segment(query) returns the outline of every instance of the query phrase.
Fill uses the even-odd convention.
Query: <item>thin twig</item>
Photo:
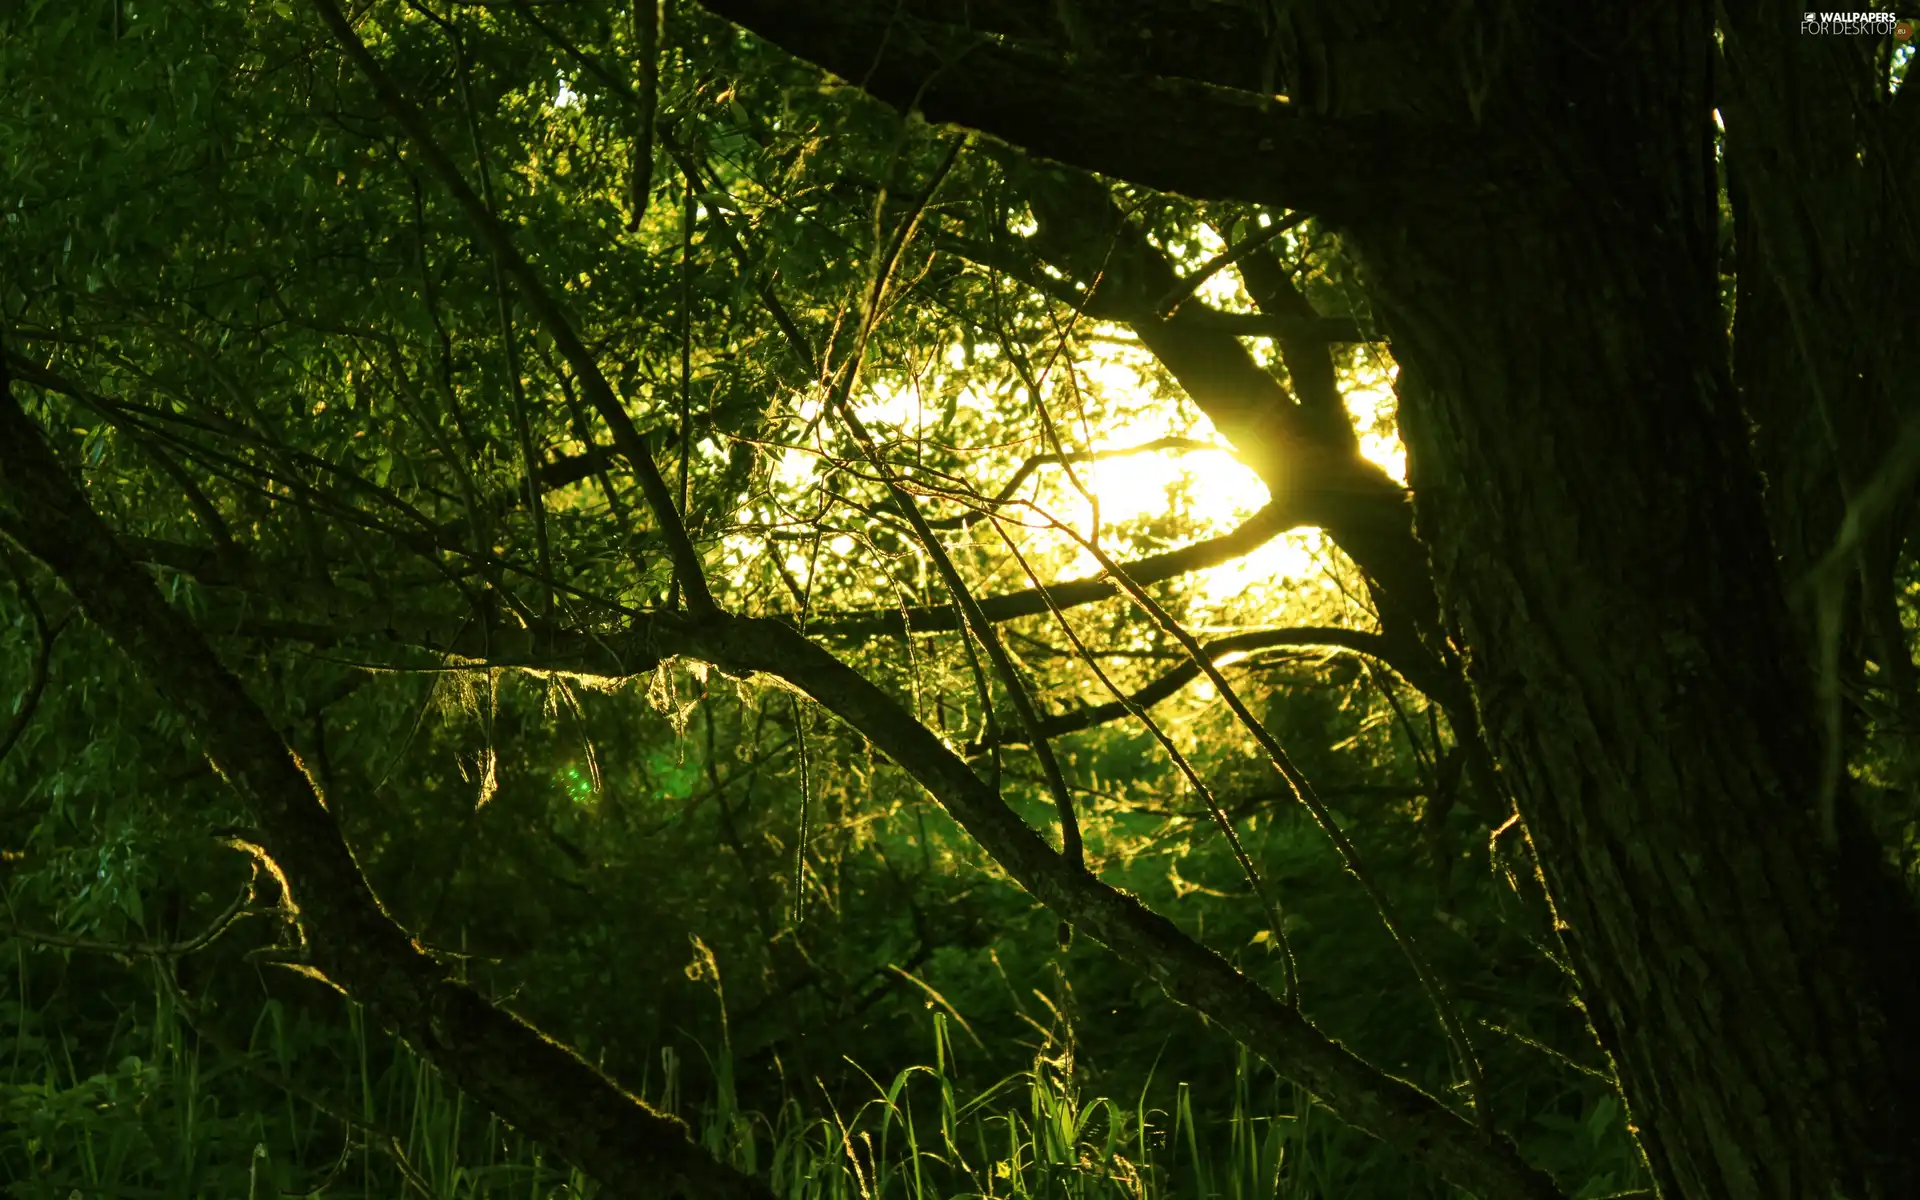
[[[1316,647],[1376,657],[1383,652],[1384,640],[1379,634],[1333,627],[1295,627],[1234,634],[1202,644],[1203,652],[1216,663],[1229,657],[1273,648]],[[1148,709],[1177,693],[1203,673],[1190,657],[1123,699],[1133,705]],[[1049,735],[1075,732],[1126,717],[1131,711],[1124,702],[1090,706],[1044,719],[1041,725]]]
[[[790,695],[797,751],[801,800],[796,842],[793,891],[793,921],[797,927],[804,918],[804,883],[807,850],[810,834],[811,765],[805,733],[805,713],[797,695]]]
[[[1031,698],[992,623],[987,620],[908,489],[881,454],[877,443],[848,401],[872,333],[884,309],[884,302],[898,258],[912,237],[929,202],[952,169],[966,141],[955,140],[935,176],[892,237],[878,266],[854,349],[824,407],[837,414],[864,455],[883,480],[920,541],[993,666],[1023,726],[1028,729],[1032,747],[1052,792],[1059,818],[1062,855],[1077,868],[1084,869],[1084,850],[1072,796],[1053,750],[1039,730],[1040,723]]]
[[[669,487],[645,440],[568,316],[529,261],[518,250],[506,225],[488,209],[434,135],[424,116],[380,65],[334,0],[310,1],[356,68],[366,77],[379,99],[468,218],[485,246],[499,255],[505,269],[579,381],[591,404],[608,424],[616,446],[635,472],[694,616],[708,616],[720,611],[708,586],[698,552],[688,534]]]
[[[1301,224],[1310,217],[1308,213],[1295,213],[1282,220],[1277,221],[1210,259],[1192,274],[1179,280],[1168,292],[1155,303],[1150,311],[1161,318],[1171,318],[1190,297],[1213,276]]]
[[[205,948],[245,917],[283,913],[282,908],[252,908],[257,880],[257,866],[255,874],[231,903],[202,930],[191,937],[173,942],[113,942],[12,926],[0,927],[0,934],[45,947],[105,954],[123,958],[148,958],[171,960],[191,955]]]
[[[682,229],[681,234],[679,383],[678,392],[678,505],[682,515],[689,511],[690,482],[692,317],[692,249],[697,207],[694,178],[683,175]],[[677,599],[670,599],[668,607],[673,607]]]
[[[1196,768],[1141,704],[1120,690],[1086,647],[1062,611],[1056,606],[1049,606],[1052,616],[1083,662],[1120,706],[1147,730],[1194,789],[1225,838],[1266,917],[1272,937],[1282,952],[1284,975],[1281,1002],[1297,1008],[1299,992],[1297,963],[1285,931],[1283,916],[1242,843],[1233,824]],[[996,518],[992,524],[1025,574],[1037,584],[1039,579],[1015,542]]]
[[[1349,837],[1280,744],[1250,710],[1195,637],[1131,578],[1094,542],[1035,506],[1028,506],[1048,524],[1083,546],[1147,614],[1188,651],[1242,726],[1254,737],[1272,764],[1335,847],[1349,873],[1359,882],[1414,970],[1444,1030],[1463,1062],[1469,1099],[1483,1130],[1491,1134],[1495,1127],[1488,1103],[1483,1069],[1466,1028],[1442,982]]]

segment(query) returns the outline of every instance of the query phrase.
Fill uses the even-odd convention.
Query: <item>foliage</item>
[[[465,212],[406,123],[304,7],[275,0],[35,0],[0,21],[0,313],[12,391],[130,554],[202,631],[300,760],[386,912],[446,969],[688,1125],[710,1153],[789,1197],[1278,1197],[1460,1194],[1355,1128],[1035,900],[900,760],[785,681],[629,635],[647,613],[697,612],[645,472],[664,478],[722,609],[802,632],[873,682],[1048,837],[1069,790],[1090,870],[1281,995],[1297,973],[1302,1010],[1327,1036],[1456,1113],[1483,1113],[1573,1197],[1603,1197],[1647,1184],[1609,1059],[1594,1045],[1524,833],[1515,829],[1436,620],[1395,617],[1381,570],[1328,528],[1314,466],[1404,510],[1391,363],[1344,229],[1299,211],[1111,184],[885,107],[692,5],[668,5],[657,68],[644,58],[646,5],[387,2],[358,6],[352,24],[486,211]],[[592,1195],[600,1184],[454,1090],[425,1057],[299,963],[300,880],[247,859],[261,823],[200,757],[199,741],[43,566],[8,550],[12,586],[0,604],[0,682],[22,724],[0,764],[13,1045],[0,1087],[0,1171],[15,1196]],[[1904,796],[1911,771],[1896,713],[1863,716],[1855,772]],[[1213,368],[1251,371],[1301,416],[1283,437],[1208,389]],[[623,448],[565,331],[572,330],[649,446],[645,467]],[[968,634],[943,559],[971,597],[1025,599],[991,639]],[[1035,588],[1114,574],[1138,570],[1141,593],[1041,601]],[[1200,569],[1149,571],[1159,556],[1244,531],[1243,546]],[[571,324],[558,328],[486,229],[496,221]],[[1270,736],[1326,806],[1318,821],[1260,746]],[[1896,796],[1875,814],[1912,863],[1916,828]],[[1038,754],[1021,703],[1054,729]]]

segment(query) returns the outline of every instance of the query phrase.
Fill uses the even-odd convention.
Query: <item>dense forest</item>
[[[792,1198],[1909,1200],[1920,1193],[1920,395],[1920,96],[1906,87],[1913,23],[1753,0],[1552,6],[1303,0],[7,0],[0,17],[0,1177],[17,1198]]]

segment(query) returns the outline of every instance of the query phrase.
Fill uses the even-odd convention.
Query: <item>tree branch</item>
[[[947,744],[871,683],[783,621],[717,614],[699,619],[658,611],[634,616],[625,629],[600,636],[522,631],[519,645],[469,643],[468,662],[628,677],[680,654],[738,676],[763,674],[807,695],[847,723],[918,781],[1019,884],[1061,917],[1150,975],[1171,997],[1205,1014],[1349,1121],[1487,1200],[1542,1200],[1559,1195],[1545,1176],[1527,1167],[1505,1140],[1488,1140],[1469,1123],[1421,1091],[1350,1054],[1299,1015],[1170,922],[1057,854]],[[1322,630],[1315,640],[1348,640],[1355,632]],[[579,645],[598,647],[591,658],[574,657]]]
[[[1107,186],[1082,174],[1028,170],[1026,194],[1040,227],[1032,242],[1037,253],[1073,279],[1098,280],[1084,310],[1128,325],[1268,484],[1274,496],[1297,509],[1301,523],[1323,527],[1366,575],[1383,634],[1394,645],[1396,670],[1443,705],[1463,740],[1478,740],[1465,682],[1446,654],[1426,549],[1415,539],[1408,494],[1376,465],[1363,458],[1336,389],[1330,397],[1314,387],[1333,385],[1309,370],[1307,348],[1298,353],[1309,394],[1296,399],[1226,331],[1211,327],[1187,305],[1169,319],[1158,316],[1153,305],[1179,284],[1171,264],[1121,212]],[[1276,309],[1284,304],[1255,265],[1252,282]],[[1313,310],[1302,302],[1284,312],[1261,314],[1295,323]],[[1476,769],[1476,780],[1491,781],[1491,772]]]
[[[400,1033],[453,1084],[606,1184],[636,1196],[768,1197],[763,1185],[715,1162],[688,1138],[682,1122],[651,1109],[573,1053],[453,978],[398,926],[375,898],[321,795],[267,717],[210,649],[197,628],[165,602],[155,585],[126,555],[48,448],[39,429],[15,403],[0,359],[0,528],[59,576],[86,612],[163,694],[265,833],[255,856],[279,875],[304,939],[304,968],[339,985]]]
[[[1376,633],[1333,627],[1304,627],[1255,631],[1233,635],[1203,644],[1204,655],[1218,666],[1227,657],[1275,647],[1328,647],[1344,649],[1386,661],[1387,643]],[[1202,674],[1199,664],[1189,659],[1129,694],[1126,699],[1086,707],[1045,718],[1039,723],[1042,733],[1049,737],[1079,731],[1128,717],[1134,708],[1148,708],[1170,698]],[[993,745],[1010,746],[1025,744],[1017,731],[1009,731],[995,742],[985,740],[968,745],[965,752],[968,757],[988,751]]]
[[[1152,976],[1170,996],[1203,1012],[1347,1120],[1488,1200],[1545,1200],[1558,1194],[1545,1176],[1527,1167],[1505,1140],[1487,1141],[1474,1127],[1427,1095],[1350,1054],[1270,994],[1163,918],[1060,857],[934,733],[868,681],[782,621],[715,615],[700,620],[669,613],[637,614],[624,630],[601,637],[572,634],[572,640],[600,647],[591,662],[547,657],[546,647],[569,642],[541,631],[524,631],[525,654],[503,645],[474,646],[473,661],[629,676],[678,653],[738,675],[767,674],[808,695],[872,742],[927,789],[1017,882],[1062,917]],[[1320,631],[1318,640],[1344,639],[1351,631]],[[344,855],[330,821],[324,829]]]
[[[1341,392],[1329,347],[1319,340],[1283,333],[1277,336],[1281,357],[1304,421],[1330,442],[1358,454],[1359,442]],[[1315,319],[1318,315],[1270,248],[1257,248],[1244,257],[1239,270],[1249,293],[1262,310],[1262,317],[1298,323]]]
[[[1420,1090],[1360,1059],[1164,917],[1059,856],[935,734],[869,681],[781,621],[721,616],[698,621],[662,613],[647,621],[647,640],[735,673],[765,672],[801,690],[864,736],[925,788],[1016,882],[1065,920],[1150,976],[1170,997],[1203,1013],[1347,1121],[1429,1167],[1444,1179],[1487,1200],[1556,1200],[1562,1195],[1547,1175],[1526,1165],[1508,1140],[1486,1135]]]
[[[271,914],[275,909],[255,909],[251,907],[255,897],[251,878],[248,884],[218,916],[200,931],[188,938],[167,942],[111,942],[51,932],[38,931],[11,926],[0,926],[0,936],[12,937],[40,946],[104,954],[123,958],[142,957],[173,960],[197,953],[218,939],[244,917]]]
[[[985,241],[942,230],[933,237],[935,246],[980,266],[1002,271],[1011,278],[1092,318],[1126,323],[1160,314],[1177,305],[1180,318],[1188,328],[1239,337],[1283,339],[1326,344],[1374,341],[1351,317],[1297,316],[1263,312],[1247,313],[1229,312],[1187,300],[1183,304],[1180,289],[1190,283],[1196,288],[1210,272],[1203,267],[1192,280],[1177,280],[1155,306],[1120,306],[1111,289],[1082,290],[1077,284],[1046,274],[1022,247],[996,241]]]
[[[568,317],[528,260],[519,252],[506,225],[493,214],[435,138],[422,112],[404,95],[372,55],[333,0],[312,0],[313,6],[357,69],[365,76],[381,102],[471,222],[483,244],[496,256],[574,373],[588,399],[611,429],[616,448],[629,460],[664,539],[691,611],[702,613],[716,610],[696,549],[688,535],[670,490],[638,429]]]
[[[1274,222],[1214,256],[1191,273],[1181,278],[1151,309],[1154,314],[1163,317],[1170,317],[1201,287],[1221,271],[1233,265],[1309,219],[1309,214],[1295,213],[1285,219]]]
[[[1268,505],[1228,533],[1126,564],[1129,577],[1141,583],[1157,582],[1213,567],[1242,556],[1305,521],[1274,505]],[[951,604],[904,609],[880,609],[826,617],[809,623],[810,631],[835,636],[901,635],[909,630],[920,633],[959,629],[962,622],[958,610]],[[1103,600],[1119,594],[1116,586],[1104,576],[1093,576],[1035,589],[1031,589],[980,599],[979,607],[988,620],[999,622],[1047,612],[1049,599],[1055,607],[1067,608]]]
[[[1381,116],[1324,119],[1270,96],[1172,79],[1062,69],[1060,58],[961,28],[904,16],[893,0],[702,0],[705,8],[902,110],[920,111],[931,121],[970,127],[1047,159],[1202,199],[1234,199],[1345,216],[1388,213],[1471,184],[1460,165],[1485,159],[1484,151],[1468,149],[1469,135],[1444,128],[1417,129]]]
[[[1023,483],[1042,467],[1108,461],[1118,458],[1158,452],[1231,451],[1226,447],[1214,443],[1183,437],[1165,437],[1132,446],[1088,451],[1037,454],[1027,457],[992,497],[978,495],[967,502],[977,507],[968,507],[958,514],[941,518],[926,518],[927,525],[934,529],[965,529],[988,517],[993,509],[1013,499]],[[884,501],[875,507],[883,511],[895,511],[892,501]]]

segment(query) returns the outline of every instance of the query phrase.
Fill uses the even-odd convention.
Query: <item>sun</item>
[[[1032,508],[1021,518],[1018,505],[1002,510],[1024,546],[1045,553],[1062,578],[1098,574],[1101,564],[1076,538],[1099,538],[1109,552],[1119,548],[1107,539],[1115,529],[1177,513],[1181,541],[1223,535],[1246,521],[1271,500],[1267,486],[1191,402],[1168,390],[1157,361],[1125,325],[1083,324],[1075,333],[1080,352],[1068,370],[1050,366],[1038,382],[1051,407],[1054,432],[1079,461],[1033,472],[1019,500]],[[885,439],[908,445],[951,419],[955,407],[982,414],[1003,409],[1007,396],[980,367],[1000,356],[992,346],[954,344],[928,362],[925,374],[869,378],[852,402],[863,421]],[[1287,608],[1302,588],[1337,588],[1328,570],[1333,546],[1319,530],[1301,528],[1192,578],[1201,607],[1231,621],[1230,610]],[[1407,459],[1395,425],[1394,367],[1378,354],[1362,354],[1342,369],[1343,395],[1364,456],[1404,484]],[[798,425],[814,432],[814,445],[789,445],[776,454],[774,482],[789,497],[813,493],[833,458],[819,422],[821,398],[812,396],[797,402]],[[970,451],[983,474],[1012,471],[1023,458],[1046,448],[1009,430],[1016,440],[995,444],[994,436]],[[1230,311],[1249,311],[1253,305],[1234,273],[1220,272],[1195,293],[1201,300]],[[749,537],[729,538],[729,558],[742,564],[759,553]],[[855,538],[841,532],[822,547],[835,557],[858,553]],[[809,573],[812,557],[789,550],[783,564],[795,580]],[[1272,346],[1249,343],[1257,357],[1274,354]],[[1047,528],[1050,520],[1072,527],[1073,536]]]
[[[1178,507],[1188,518],[1196,538],[1220,535],[1243,523],[1270,500],[1265,482],[1235,455],[1206,418],[1190,405],[1166,400],[1130,405],[1125,398],[1152,395],[1151,357],[1118,327],[1093,343],[1096,351],[1079,366],[1083,386],[1106,400],[1118,417],[1102,424],[1099,440],[1086,448],[1098,452],[1122,451],[1173,437],[1214,448],[1105,457],[1081,469],[1078,477],[1099,502],[1101,525],[1117,525]],[[1218,607],[1256,587],[1292,587],[1318,575],[1329,544],[1318,530],[1294,530],[1239,558],[1209,570],[1200,581],[1202,599]],[[1354,373],[1343,395],[1360,441],[1361,454],[1398,481],[1405,482],[1406,455],[1394,425],[1393,368],[1381,362]],[[1098,562],[1083,552],[1076,569],[1095,570]],[[1078,512],[1078,529],[1090,529],[1092,512]]]

